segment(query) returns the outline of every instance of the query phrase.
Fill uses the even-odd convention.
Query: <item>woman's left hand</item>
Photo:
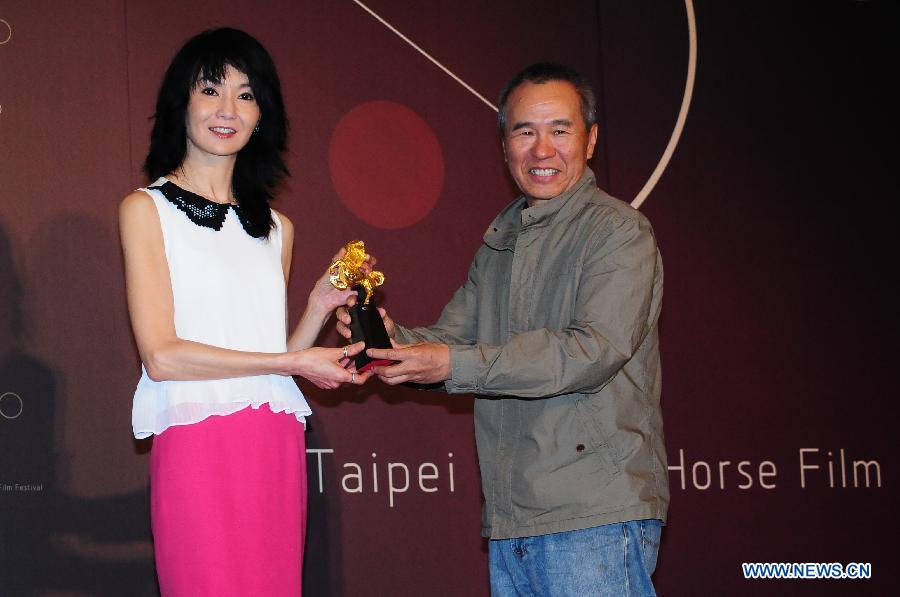
[[[344,290],[339,290],[331,284],[327,269],[320,278],[315,283],[308,298],[307,308],[312,309],[326,316],[339,307],[346,305],[350,296],[356,296],[357,292],[349,288]]]
[[[322,275],[316,282],[309,296],[307,308],[311,308],[320,313],[329,314],[339,307],[347,305],[349,297],[356,296],[357,292],[351,289],[338,290],[331,284],[328,269]],[[367,259],[360,269],[366,275],[372,271],[377,260],[372,256],[367,254]],[[332,263],[342,258],[346,251],[342,248],[332,257]]]

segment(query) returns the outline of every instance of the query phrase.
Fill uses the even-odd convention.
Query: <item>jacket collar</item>
[[[496,250],[513,250],[521,229],[548,226],[557,216],[564,217],[574,210],[579,203],[578,198],[593,191],[596,186],[594,174],[590,168],[585,168],[585,172],[573,187],[560,195],[529,208],[524,194],[506,206],[488,227],[483,239],[487,245]]]

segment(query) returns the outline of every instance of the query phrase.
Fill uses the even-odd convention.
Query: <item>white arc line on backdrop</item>
[[[696,72],[697,54],[697,34],[695,14],[692,0],[685,0],[685,5],[687,16],[689,44],[689,56],[684,95],[676,122],[668,143],[657,165],[642,189],[638,193],[631,203],[634,208],[639,208],[656,185],[667,166],[679,141],[684,128],[691,101]],[[499,109],[469,85],[367,6],[359,0],[351,0],[448,75],[484,103],[495,111]]]
[[[4,24],[8,30],[8,34],[7,34],[6,38],[0,41],[0,45],[4,45],[10,41],[12,36],[12,30],[11,26],[8,21],[4,20],[5,19],[0,18],[0,23]]]
[[[659,162],[642,189],[638,193],[631,204],[636,209],[640,207],[657,183],[670,160],[680,139],[686,120],[692,96],[696,72],[697,58],[697,34],[695,14],[692,0],[685,0],[688,25],[689,49],[688,66],[684,93],[679,113],[672,134]]]
[[[0,19],[0,23],[4,24],[8,30],[8,34],[4,40],[0,41],[0,45],[4,45],[10,41],[12,36],[12,30],[11,26],[8,21],[4,19]],[[2,105],[0,105],[0,114],[2,114]]]
[[[425,57],[462,86],[495,111],[498,111],[497,107],[451,71],[398,30],[359,0],[351,0],[362,8],[405,42]]]

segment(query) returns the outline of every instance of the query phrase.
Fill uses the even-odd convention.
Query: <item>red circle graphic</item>
[[[332,136],[329,149],[329,164],[332,182],[339,197],[346,207],[360,219],[373,226],[384,229],[398,229],[410,226],[424,218],[435,206],[442,190],[444,174],[444,163],[441,149],[433,130],[421,117],[408,107],[390,101],[371,101],[353,108],[338,123]]]

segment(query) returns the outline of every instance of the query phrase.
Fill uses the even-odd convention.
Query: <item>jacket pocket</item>
[[[511,509],[515,523],[520,526],[524,525],[550,523],[596,515],[605,502],[611,484],[618,476],[618,466],[605,445],[600,448],[589,430],[592,426],[579,411],[572,395],[546,399],[517,402],[519,427],[516,437],[509,445],[512,450],[513,458],[509,465],[503,467],[511,484]]]
[[[586,433],[590,440],[592,450],[601,457],[611,473],[611,477],[618,476],[620,469],[618,454],[608,435],[604,430],[603,409],[597,407],[590,398],[584,397],[575,401],[575,407],[579,420],[584,427]]]

